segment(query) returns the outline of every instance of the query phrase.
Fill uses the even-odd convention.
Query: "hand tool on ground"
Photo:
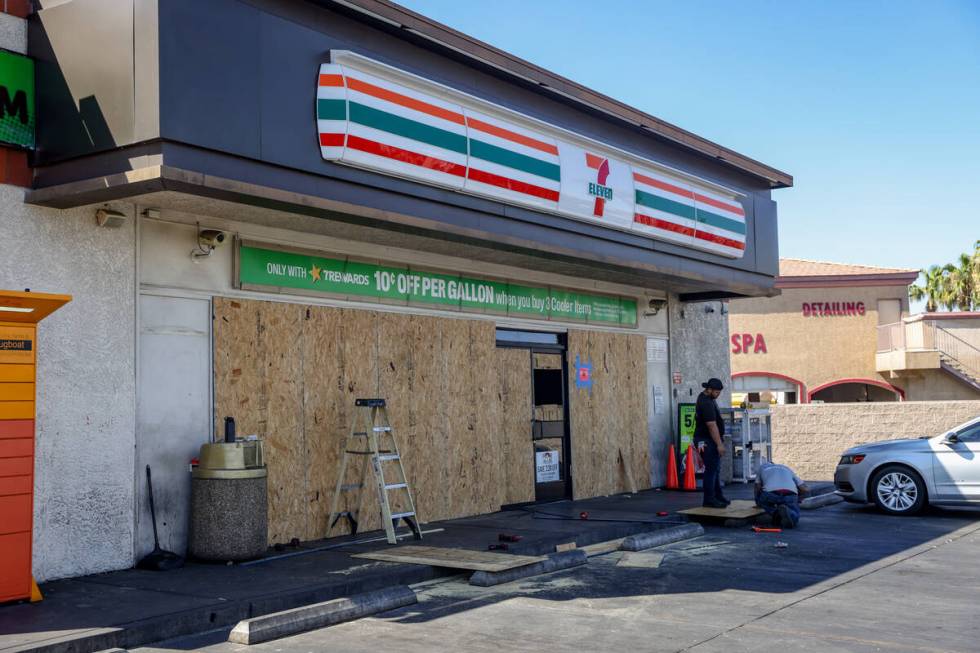
[[[159,545],[152,486],[150,465],[146,465],[146,471],[149,505],[153,529],[154,541],[154,549],[137,563],[136,567],[140,569],[158,571],[165,571],[180,568],[184,563],[184,558],[173,552],[162,550]]]
[[[752,529],[755,533],[781,533],[783,529],[779,528],[768,528],[753,526]]]
[[[524,536],[512,534],[506,534],[502,533],[498,535],[498,541],[503,542],[518,542],[522,540]]]
[[[488,550],[492,551],[495,550],[508,550],[509,548],[507,544],[492,544],[488,545]]]

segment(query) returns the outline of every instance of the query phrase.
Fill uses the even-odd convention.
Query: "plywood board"
[[[327,522],[342,448],[349,425],[343,420],[346,413],[343,399],[347,394],[343,392],[344,374],[342,344],[336,336],[341,327],[341,310],[314,306],[307,306],[305,310],[301,344],[304,366],[304,420],[309,467],[307,493],[307,530],[305,539],[323,538],[327,532]],[[339,522],[335,534],[346,533],[347,522]]]
[[[411,421],[415,424],[414,447],[403,449],[413,487],[417,510],[420,521],[431,521],[453,516],[447,494],[444,490],[445,480],[448,476],[448,460],[445,454],[445,447],[448,439],[447,410],[450,382],[446,372],[446,352],[443,343],[443,319],[417,315],[412,320],[411,338],[413,358],[410,405]]]
[[[263,395],[267,404],[264,409],[267,419],[264,453],[268,470],[268,492],[269,542],[289,542],[292,538],[306,539],[308,534],[306,505],[309,466],[305,440],[303,399],[304,367],[300,344],[304,307],[300,305],[264,301],[259,313],[259,350],[264,364],[265,388]]]
[[[765,512],[752,501],[746,500],[734,500],[730,505],[725,508],[695,507],[678,511],[679,513],[697,517],[706,517],[726,519],[745,519],[757,516]]]
[[[463,569],[476,571],[499,572],[544,561],[546,557],[517,555],[459,549],[422,546],[400,546],[400,547],[353,555],[352,557],[390,562],[427,565]]]
[[[648,552],[625,552],[617,563],[618,567],[644,568],[645,569],[659,568],[664,558],[664,553]]]
[[[575,499],[632,491],[630,475],[639,489],[650,488],[649,455],[647,431],[646,374],[644,340],[642,336],[570,329],[568,336],[569,348],[569,406],[573,470],[572,476]],[[591,364],[592,389],[576,387],[575,358],[583,364]],[[631,473],[626,472],[619,455],[620,449]]]
[[[560,370],[562,367],[562,356],[559,354],[551,354],[535,353],[533,356],[533,361],[534,369],[551,370]]]
[[[323,537],[344,439],[349,429],[356,397],[386,397],[421,522],[480,514],[534,499],[533,445],[530,437],[532,356],[527,350],[495,348],[495,325],[490,322],[251,300],[215,298],[214,346],[216,431],[225,415],[235,416],[239,433],[265,437],[270,470],[270,543]],[[621,448],[640,487],[647,487],[643,338],[636,336],[575,330],[569,334],[571,364],[577,351],[593,362],[595,383],[592,394],[570,385],[575,496],[597,496],[626,490],[628,483],[617,454]],[[381,527],[376,494],[367,486],[360,518],[362,530]],[[539,360],[540,364],[556,365],[555,360]],[[340,507],[355,508],[353,500]]]
[[[214,329],[214,368],[215,434],[223,434],[223,421],[225,416],[234,416],[238,432],[243,435],[256,434],[264,438],[266,434],[266,424],[265,377],[258,346],[259,319],[258,314],[262,302],[237,300],[218,297],[213,299]]]
[[[531,366],[530,353],[523,349],[500,348],[495,351],[501,412],[498,444],[502,455],[502,465],[506,473],[502,504],[509,504],[533,501],[535,496],[533,443],[531,439]]]

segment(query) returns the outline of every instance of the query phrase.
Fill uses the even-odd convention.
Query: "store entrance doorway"
[[[497,346],[527,349],[530,358],[531,384],[530,410],[531,414],[529,435],[533,444],[533,459],[527,463],[533,465],[535,484],[535,501],[540,502],[562,500],[572,497],[570,470],[570,433],[568,421],[568,405],[566,341],[565,334],[525,331],[509,329],[497,329]]]

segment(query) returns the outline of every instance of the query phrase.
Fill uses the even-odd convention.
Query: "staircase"
[[[940,367],[947,372],[980,392],[980,350],[943,327],[935,326],[935,346],[940,355]]]

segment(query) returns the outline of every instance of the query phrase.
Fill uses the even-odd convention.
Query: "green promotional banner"
[[[681,456],[686,454],[688,447],[692,444],[695,428],[695,419],[696,403],[678,403],[678,420],[680,440],[679,448]]]
[[[391,266],[241,245],[239,249],[239,282],[244,286],[263,286],[293,289],[347,296],[371,298],[473,312],[487,312],[537,319],[569,320],[608,325],[635,326],[637,321],[637,305],[635,300],[610,296],[587,294],[568,290],[467,277],[450,273],[414,269],[406,266]]]
[[[35,144],[35,102],[34,61],[28,57],[7,51],[0,50],[0,141],[32,149]]]

